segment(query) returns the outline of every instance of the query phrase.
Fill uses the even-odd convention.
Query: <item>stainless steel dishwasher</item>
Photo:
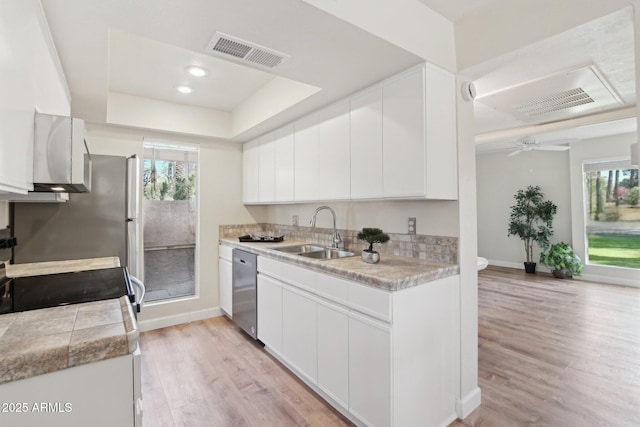
[[[238,249],[233,249],[232,288],[232,310],[233,314],[232,319],[235,324],[249,334],[253,339],[257,339],[257,255]]]

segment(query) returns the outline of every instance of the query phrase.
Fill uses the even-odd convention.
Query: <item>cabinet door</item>
[[[317,308],[318,358],[317,367],[318,365],[317,382],[319,387],[344,407],[348,409],[349,387],[349,335],[348,312],[336,306],[318,302]]]
[[[230,316],[232,316],[232,264],[230,261],[223,259],[219,259],[219,288],[220,308]]]
[[[283,348],[282,355],[298,372],[312,382],[316,384],[317,378],[317,304],[315,300],[287,286],[282,292],[282,313],[283,334],[282,338]]]
[[[331,106],[321,111],[318,116],[319,121],[318,130],[319,139],[318,146],[318,166],[322,184],[318,189],[318,195],[321,200],[348,199],[350,195],[350,144],[349,103],[345,101]]]
[[[349,410],[368,425],[375,426],[391,426],[391,336],[390,329],[382,324],[358,315],[352,312],[349,316]]]
[[[317,114],[313,114],[300,120],[295,123],[295,151],[294,155],[295,161],[295,201],[314,200],[318,200],[318,184],[319,180],[318,171],[318,129]]]
[[[382,172],[383,168],[382,149],[383,145],[382,92],[382,87],[376,87],[351,99],[350,112],[350,123],[351,199],[381,198],[383,194]]]
[[[259,168],[258,172],[259,200],[264,203],[273,202],[275,199],[275,135],[272,133],[261,138],[261,142],[259,148]]]
[[[280,283],[273,279],[263,275],[258,275],[257,284],[257,310],[258,338],[268,347],[277,353],[282,352],[282,288]]]
[[[425,195],[425,146],[424,69],[419,68],[386,83],[383,87],[383,177],[384,194],[388,197],[408,197]]]
[[[243,149],[243,202],[246,204],[259,202],[259,175],[260,157],[259,153],[260,145],[260,140],[258,139],[244,144]]]
[[[281,202],[294,201],[294,142],[293,123],[278,130],[275,142],[275,201]]]
[[[426,69],[426,157],[426,197],[432,199],[457,199],[458,181],[457,167],[456,96],[455,76],[451,73],[427,64]]]

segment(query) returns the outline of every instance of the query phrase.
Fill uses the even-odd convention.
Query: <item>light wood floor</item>
[[[144,427],[180,427],[271,426],[275,427],[294,426],[346,426],[351,424],[270,356],[256,343],[246,336],[223,316],[183,325],[146,332],[141,335],[142,364],[143,418]]]
[[[640,289],[598,284],[574,280],[559,280],[543,274],[529,275],[517,270],[490,268],[479,274],[479,385],[482,391],[482,405],[462,422],[455,422],[451,426],[497,427],[504,426],[559,426],[563,427],[618,426],[623,427],[640,426]]]
[[[579,281],[562,281],[543,274],[527,275],[517,270],[490,268],[481,272],[479,279],[479,385],[482,390],[482,405],[464,420],[452,423],[450,427],[580,426],[640,426],[640,289],[627,288]],[[224,317],[143,333],[141,337],[143,367],[144,427],[279,426],[333,426],[350,425],[345,420],[257,345],[245,337]]]

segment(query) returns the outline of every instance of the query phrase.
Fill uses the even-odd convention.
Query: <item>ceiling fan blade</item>
[[[519,149],[514,151],[513,151],[506,157],[512,157],[521,153],[527,150],[522,149]]]
[[[570,147],[569,146],[565,146],[545,145],[540,145],[531,147],[533,150],[548,151],[565,151],[570,149]]]

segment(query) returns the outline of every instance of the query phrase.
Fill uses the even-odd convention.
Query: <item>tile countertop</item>
[[[240,248],[259,255],[296,264],[320,272],[327,273],[374,287],[390,291],[397,291],[459,273],[459,266],[455,264],[448,264],[419,259],[382,254],[379,264],[368,264],[363,262],[359,256],[327,260],[319,260],[302,257],[296,254],[290,254],[272,250],[275,248],[304,243],[310,243],[290,240],[280,243],[250,243],[240,242],[236,239],[221,239],[220,243],[228,246]]]
[[[7,277],[13,278],[30,276],[34,276],[63,273],[90,270],[119,267],[121,263],[116,255],[111,257],[91,258],[62,261],[58,261],[16,264],[10,264],[6,265],[6,273]]]
[[[0,384],[27,378],[72,367],[130,354],[137,348],[139,332],[133,310],[126,296],[118,298],[0,315]]]

